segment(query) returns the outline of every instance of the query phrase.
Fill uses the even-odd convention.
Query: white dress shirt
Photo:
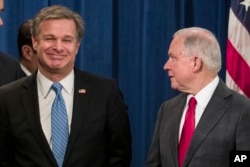
[[[55,98],[56,94],[51,88],[51,86],[53,82],[47,78],[38,70],[37,77],[38,98],[39,102],[40,119],[43,131],[50,146],[51,146],[51,111],[53,102]],[[69,133],[70,131],[70,127],[72,118],[73,106],[74,85],[74,71],[72,70],[64,79],[60,81],[60,82],[63,87],[62,91],[62,95],[64,99],[67,111],[69,128]]]
[[[217,75],[214,79],[206,86],[196,94],[195,98],[197,102],[196,108],[195,111],[195,127],[196,127],[205,109],[213,94],[219,82],[219,78]],[[188,106],[189,99],[193,96],[192,95],[188,95],[187,98],[186,105],[185,105],[183,114],[181,119],[179,131],[179,140],[181,135],[181,134],[185,119],[185,117]]]
[[[28,76],[30,76],[32,74],[24,65],[20,63],[20,66],[24,73]]]

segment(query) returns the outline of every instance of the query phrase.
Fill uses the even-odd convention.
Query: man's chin
[[[173,84],[171,84],[171,88],[175,90],[177,90],[177,85]]]

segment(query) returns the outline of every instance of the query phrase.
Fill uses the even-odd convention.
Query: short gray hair
[[[175,33],[173,37],[175,37],[181,35],[184,37],[184,48],[187,52],[187,55],[196,55],[200,56],[203,62],[209,70],[214,70],[218,72],[220,71],[221,67],[221,50],[218,42],[216,38],[212,32],[206,29],[197,27],[192,27],[190,28],[185,28],[180,30]]]

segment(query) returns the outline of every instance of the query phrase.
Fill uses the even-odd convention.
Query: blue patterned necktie
[[[51,120],[52,140],[52,151],[59,167],[62,167],[63,162],[66,149],[68,140],[69,133],[68,130],[68,121],[66,108],[64,100],[62,94],[61,95],[62,85],[59,83],[53,83],[51,87],[56,93],[56,96],[52,106]]]

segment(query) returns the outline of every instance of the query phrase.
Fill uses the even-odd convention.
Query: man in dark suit
[[[33,48],[37,51],[38,63],[38,70],[30,76],[26,77],[0,88],[0,166],[18,166],[55,167],[59,166],[68,167],[129,167],[131,159],[131,138],[129,120],[127,111],[127,107],[124,103],[122,95],[115,81],[111,79],[106,78],[78,70],[74,66],[75,59],[83,35],[84,27],[82,19],[80,15],[65,7],[56,5],[42,9],[33,19],[32,34]],[[53,91],[56,84],[62,86],[62,90],[57,92]],[[65,133],[56,139],[55,131],[59,133],[62,131]],[[61,113],[54,118],[54,108]],[[61,118],[63,115],[67,117],[63,121]],[[57,145],[59,142],[63,148]],[[55,103],[60,104],[57,108]],[[61,120],[55,124],[56,120]],[[62,140],[67,142],[61,143]]]
[[[205,29],[196,27],[186,28],[180,30],[175,33],[168,52],[169,58],[163,69],[167,71],[171,81],[171,87],[178,90],[182,93],[162,104],[159,110],[152,142],[148,155],[147,163],[146,167],[228,167],[230,160],[230,151],[246,150],[250,151],[250,100],[244,96],[237,93],[227,87],[219,78],[217,74],[221,67],[221,53],[219,45],[214,35],[209,31]],[[187,105],[190,98],[197,99],[192,111]],[[183,153],[183,142],[186,146],[186,150]],[[189,123],[189,127],[185,126]],[[182,136],[186,136],[185,140]]]
[[[19,78],[20,78],[21,70],[18,61],[10,56],[2,52],[0,52],[0,86],[16,80]],[[0,0],[0,13],[3,12],[4,8],[4,1],[2,0]],[[4,25],[3,24],[3,21],[0,15],[0,26]]]
[[[32,46],[31,31],[32,23],[32,19],[29,19],[25,21],[19,26],[18,31],[17,41],[19,57],[20,66],[22,71],[22,76],[28,76],[35,72],[37,69],[37,58],[36,53]]]

